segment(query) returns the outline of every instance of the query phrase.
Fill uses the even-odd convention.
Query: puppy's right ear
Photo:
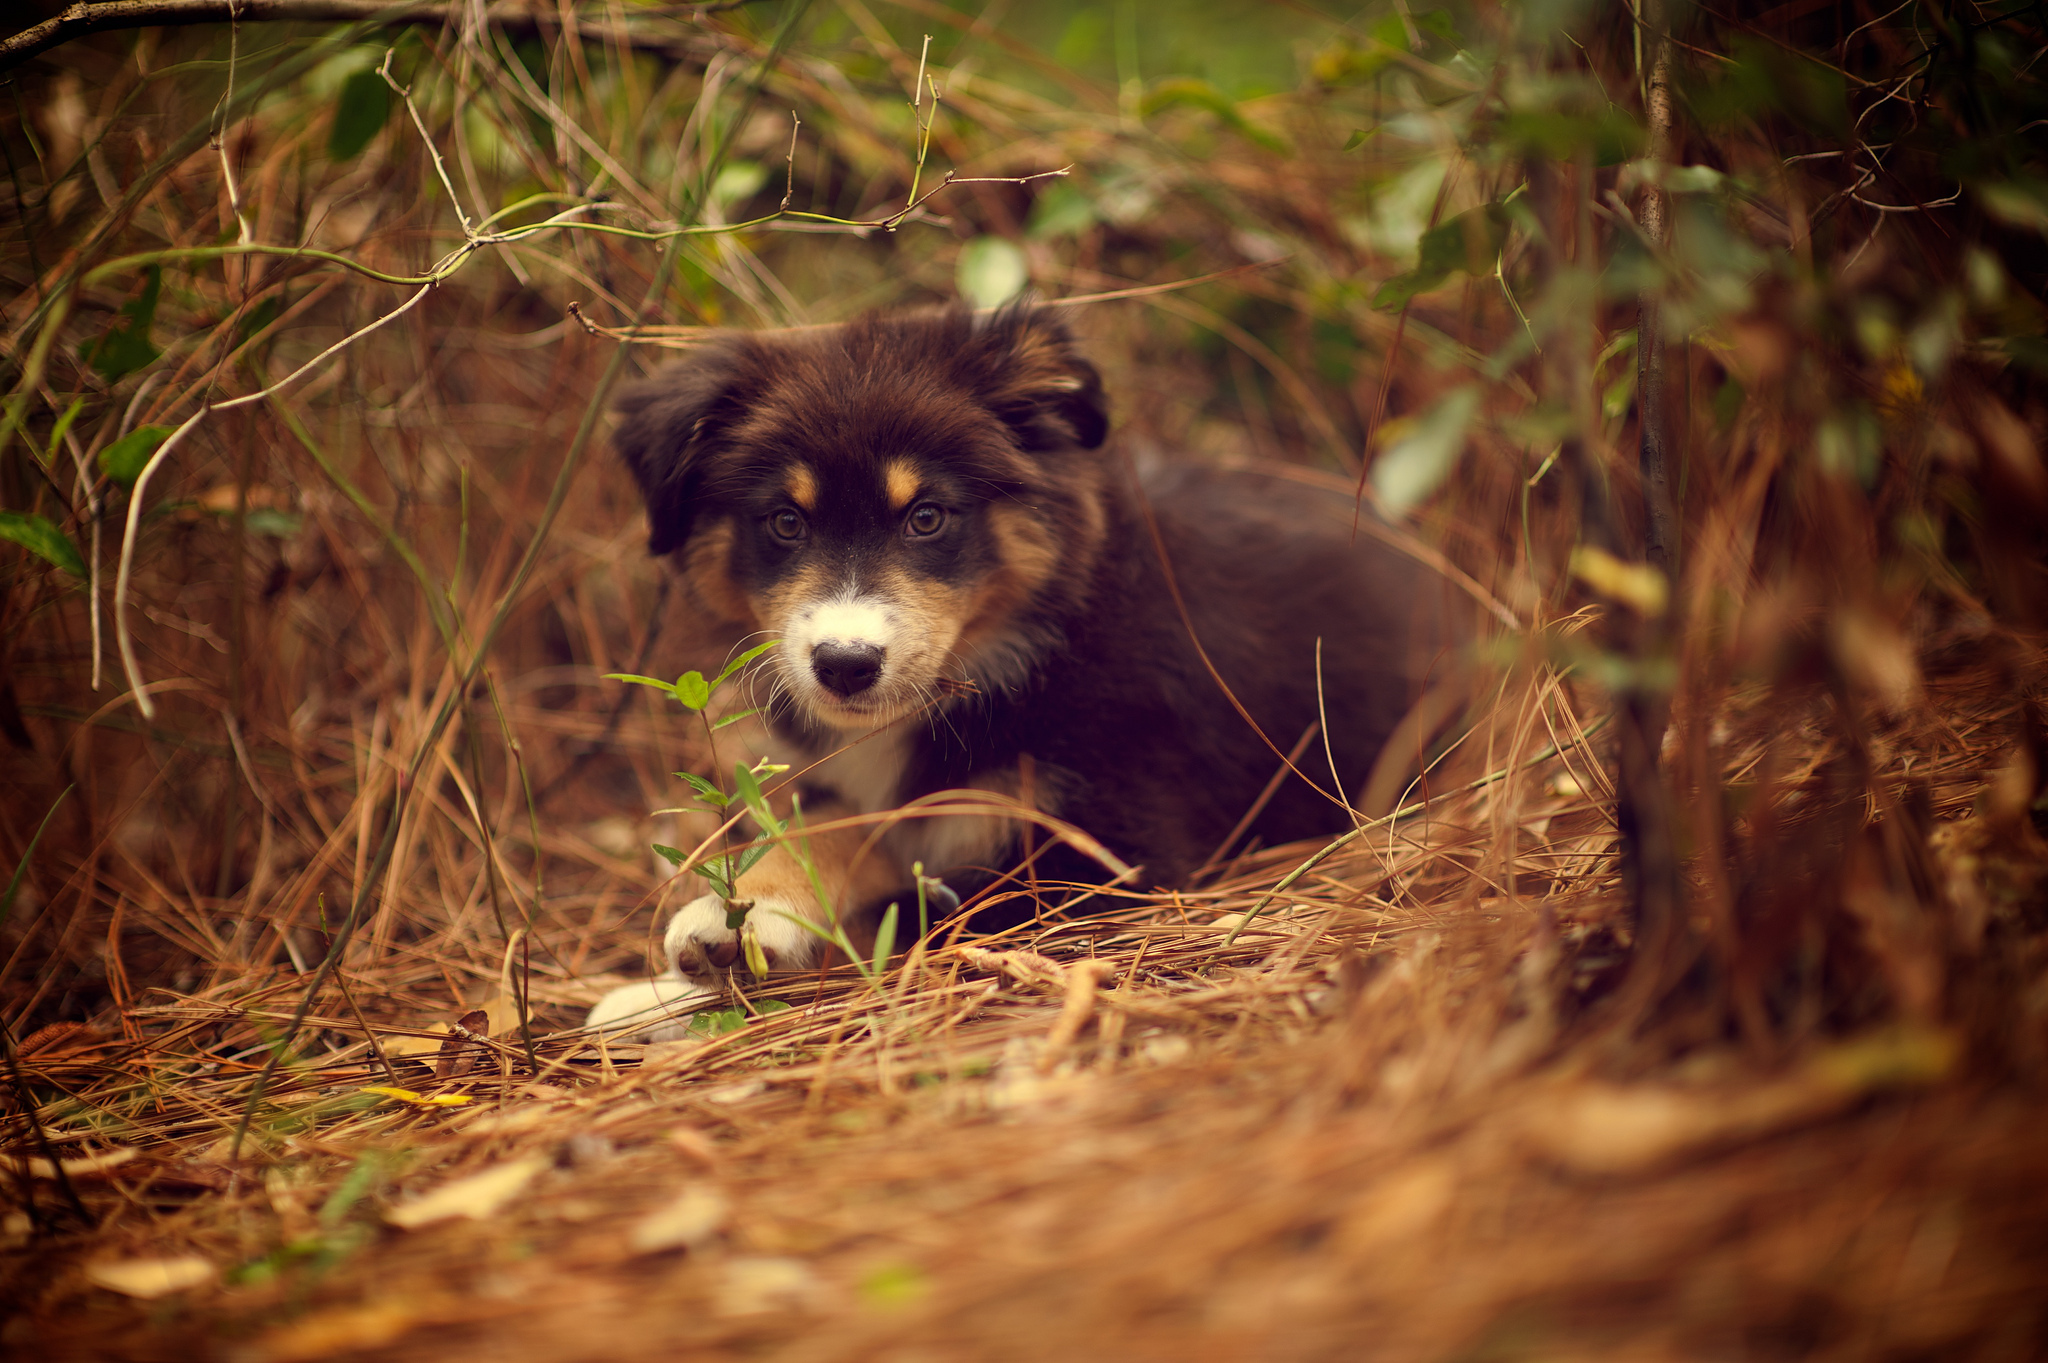
[[[725,432],[743,411],[744,357],[739,338],[720,338],[680,361],[626,387],[613,404],[620,420],[612,442],[639,484],[649,514],[649,553],[659,556],[680,548],[689,538],[704,466]]]

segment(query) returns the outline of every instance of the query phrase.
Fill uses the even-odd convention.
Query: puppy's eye
[[[923,503],[914,508],[905,520],[905,530],[907,535],[914,538],[928,537],[937,534],[946,522],[946,512],[933,503]]]
[[[804,538],[807,532],[807,526],[804,518],[797,512],[787,508],[772,514],[769,518],[769,525],[772,532],[779,539],[792,542]]]

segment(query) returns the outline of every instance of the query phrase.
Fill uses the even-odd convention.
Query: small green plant
[[[692,788],[701,806],[724,816],[738,802],[759,830],[759,839],[735,849],[723,835],[720,852],[693,867],[687,852],[657,843],[652,849],[680,870],[696,870],[725,904],[727,927],[738,934],[747,968],[758,980],[769,973],[765,952],[749,916],[756,905],[738,895],[738,880],[778,843],[785,844],[804,872],[825,919],[824,925],[797,914],[782,915],[840,952],[872,987],[879,987],[893,953],[899,926],[899,904],[891,903],[884,911],[871,953],[860,953],[839,918],[805,834],[800,799],[792,792],[792,815],[786,820],[776,815],[760,782],[787,770],[787,766],[764,761],[734,764],[730,791],[719,779],[715,763],[711,779],[689,772],[674,773]],[[719,690],[749,663],[775,646],[775,640],[740,654],[712,679],[690,670],[672,682],[634,674],[606,674],[607,678],[647,686],[670,696],[700,718],[708,745],[716,731],[759,712],[750,708],[712,721],[707,710]],[[937,883],[924,876],[922,863],[914,865],[920,938],[930,931],[927,887]]]
[[[734,769],[735,796],[720,783],[715,762],[710,780],[689,771],[674,773],[695,791],[700,804],[723,817],[737,798],[745,797],[746,807],[762,825],[765,838],[756,844],[734,850],[725,829],[721,833],[721,851],[696,867],[688,867],[689,855],[676,848],[654,843],[653,850],[680,870],[693,869],[703,876],[725,905],[728,928],[739,933],[748,969],[759,979],[767,974],[767,961],[756,931],[746,922],[753,904],[737,896],[737,880],[769,851],[782,826],[769,817],[759,783],[762,777],[781,773],[788,768],[762,760],[751,765],[736,763]],[[737,655],[711,680],[692,669],[671,682],[634,674],[606,674],[606,678],[649,687],[668,695],[699,717],[709,747],[716,731],[759,713],[758,708],[744,710],[713,720],[708,712],[711,701],[746,665],[770,651],[778,641],[771,640]]]

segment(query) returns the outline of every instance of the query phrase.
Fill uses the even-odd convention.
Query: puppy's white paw
[[[664,949],[677,975],[695,979],[707,979],[742,962],[739,935],[726,925],[725,903],[716,895],[704,895],[682,907],[671,920],[664,936]],[[747,921],[756,930],[771,970],[804,970],[817,962],[820,952],[819,940],[793,919],[813,921],[808,905],[772,895],[757,896]]]
[[[687,1036],[687,1019],[692,1012],[716,999],[718,992],[670,973],[611,990],[590,1010],[585,1027],[606,1032],[609,1036],[654,1042],[680,1040]]]

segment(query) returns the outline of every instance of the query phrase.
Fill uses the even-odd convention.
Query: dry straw
[[[125,28],[102,6],[0,47],[12,74],[2,498],[9,540],[0,641],[6,1041],[4,1341],[39,1356],[259,1358],[787,1354],[796,1357],[2026,1356],[2042,1339],[2043,775],[2048,766],[2038,275],[2036,20],[1947,8],[1748,19],[1611,6],[1538,34],[1511,8],[1335,20],[1271,9],[1304,60],[1288,93],[1247,98],[1157,70],[1153,14],[1132,6],[1093,59],[1040,52],[1027,24],[930,5],[325,9],[249,0],[230,27]],[[954,292],[960,241],[1006,240],[1099,356],[1132,453],[1271,460],[1410,512],[1360,525],[1428,563],[1490,638],[1417,713],[1328,846],[1222,846],[1196,885],[1166,894],[1123,883],[997,937],[935,931],[873,979],[852,967],[734,982],[691,1040],[652,1045],[575,1030],[584,1007],[642,972],[660,914],[686,893],[646,845],[716,845],[711,825],[656,823],[701,745],[684,716],[601,676],[714,666],[652,563],[627,479],[590,449],[612,379],[725,324],[797,328]],[[1320,783],[1314,734],[1268,737]],[[1048,904],[1029,872],[997,893]],[[125,680],[100,675],[107,628]]]

